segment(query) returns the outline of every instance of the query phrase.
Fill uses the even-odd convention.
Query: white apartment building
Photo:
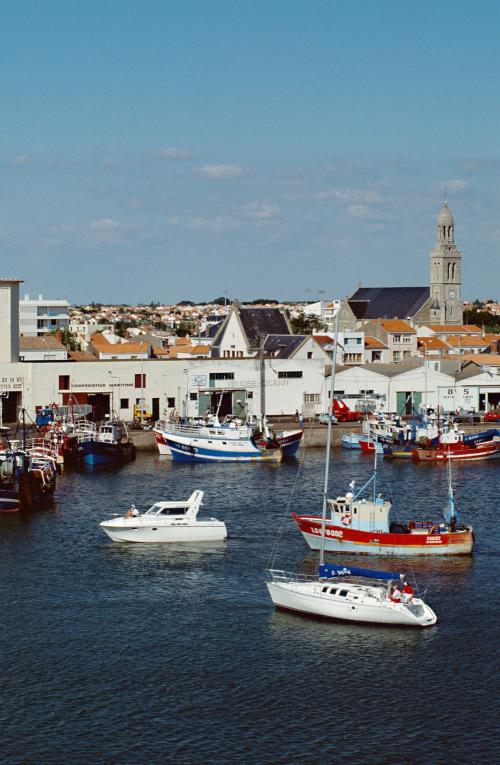
[[[24,336],[36,336],[41,337],[49,333],[59,330],[64,330],[69,328],[69,311],[70,305],[67,300],[57,299],[46,299],[40,294],[37,299],[30,299],[29,295],[25,295],[24,299],[19,301],[19,333]]]

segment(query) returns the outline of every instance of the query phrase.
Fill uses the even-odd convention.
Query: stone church
[[[437,218],[436,228],[437,232],[436,242],[429,256],[430,274],[428,287],[359,287],[353,295],[342,302],[340,324],[342,329],[354,329],[364,320],[401,318],[410,321],[416,325],[428,323],[442,325],[463,325],[463,307],[461,291],[461,254],[454,242],[454,220],[446,200]]]

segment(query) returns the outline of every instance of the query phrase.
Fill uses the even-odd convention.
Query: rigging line
[[[285,507],[277,533],[266,565],[266,569],[273,568],[274,564],[284,532],[287,520],[288,520],[292,501],[295,493],[298,481],[303,465],[306,456],[308,445],[305,445],[298,466],[290,497]]]

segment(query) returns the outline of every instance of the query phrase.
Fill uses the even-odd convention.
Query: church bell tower
[[[433,324],[459,325],[463,323],[463,306],[461,292],[461,254],[454,242],[454,220],[446,200],[437,218],[437,238],[436,243],[430,253],[430,319]]]

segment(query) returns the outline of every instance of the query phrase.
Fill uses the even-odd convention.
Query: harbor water
[[[473,557],[394,560],[342,556],[340,561],[404,571],[422,589],[439,619],[436,627],[420,630],[321,621],[273,610],[265,585],[265,568],[283,516],[292,510],[320,512],[324,451],[308,449],[302,461],[273,465],[180,465],[148,453],[120,469],[95,472],[69,471],[59,478],[54,504],[42,511],[0,516],[1,646],[0,761],[7,765],[97,764],[276,765],[327,763],[373,764],[486,763],[498,762],[496,665],[499,645],[497,593],[500,574],[500,543],[498,530],[500,462],[453,465],[453,483],[461,519],[475,527],[476,547]],[[176,546],[112,544],[99,527],[99,522],[136,504],[141,511],[158,499],[186,499],[195,488],[205,491],[203,513],[225,521],[230,535],[226,543]],[[439,517],[447,501],[447,467],[397,462],[380,465],[379,488],[391,497],[397,518]],[[331,496],[346,491],[353,477],[360,486],[371,475],[372,459],[353,452],[335,450],[330,477]],[[314,573],[316,560],[290,519],[274,562],[276,567]]]

